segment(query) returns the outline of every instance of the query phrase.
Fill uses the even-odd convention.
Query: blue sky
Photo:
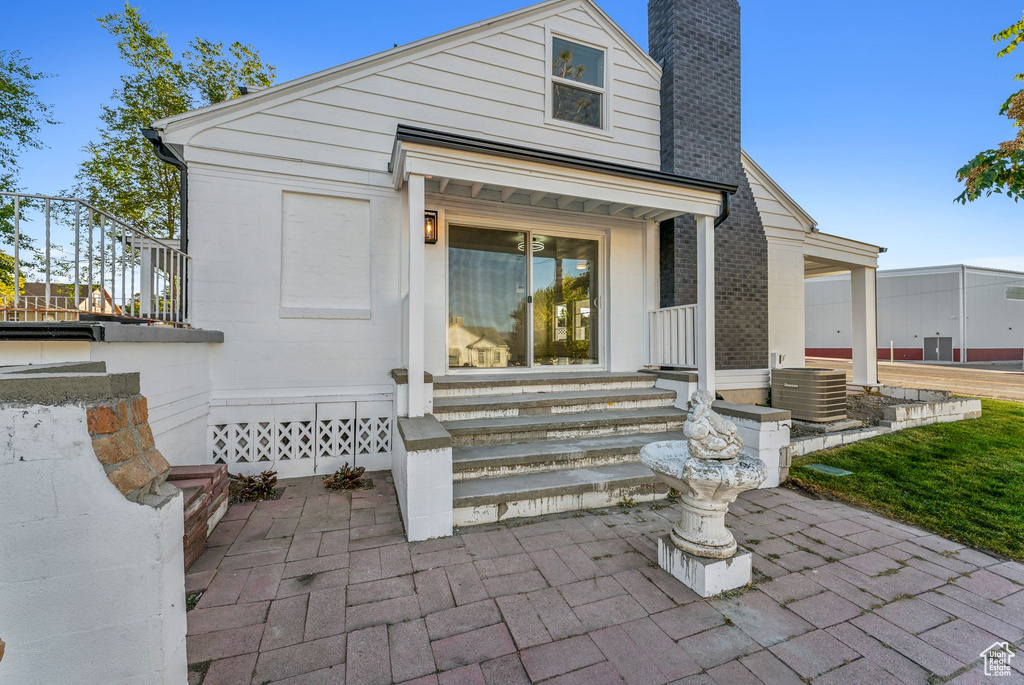
[[[962,262],[1024,270],[1024,206],[995,196],[964,207],[951,201],[959,192],[953,172],[976,152],[1013,137],[1013,130],[997,109],[1013,89],[1012,74],[1024,70],[1024,53],[997,61],[990,35],[1020,18],[1023,4],[1017,0],[989,0],[967,3],[958,0],[825,2],[818,0],[744,0],[743,4],[743,146],[819,223],[820,230],[886,246],[882,269]],[[278,65],[278,80],[283,81],[524,6],[528,0],[417,2],[252,2],[142,1],[143,15],[180,50],[191,37],[254,43],[267,61]],[[36,192],[52,192],[69,187],[84,144],[96,135],[99,107],[117,85],[121,67],[112,41],[95,18],[122,7],[118,2],[47,2],[44,21],[35,3],[17,3],[5,8],[5,25],[21,27],[17,33],[4,32],[3,48],[22,50],[38,69],[59,75],[41,85],[42,99],[53,104],[62,125],[43,131],[49,149],[24,154],[22,185]],[[604,0],[599,4],[642,46],[647,47],[646,3],[636,0]]]

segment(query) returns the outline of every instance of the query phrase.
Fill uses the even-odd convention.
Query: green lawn
[[[983,415],[980,419],[915,428],[795,459],[790,478],[807,489],[826,493],[966,544],[1024,562],[1024,403],[982,399]],[[853,471],[854,475],[842,477],[829,476],[803,467],[814,462]]]

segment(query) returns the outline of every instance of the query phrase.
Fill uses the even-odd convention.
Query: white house
[[[455,524],[612,503],[625,492],[660,497],[654,477],[636,460],[640,445],[679,429],[689,392],[698,385],[739,403],[763,400],[771,362],[802,365],[805,275],[852,273],[855,383],[875,385],[874,273],[880,248],[825,233],[740,147],[739,8],[735,0],[651,0],[649,55],[591,0],[547,1],[214,105],[154,122],[150,136],[160,157],[186,171],[187,221],[180,246],[188,258],[182,320],[224,335],[189,372],[209,374],[199,389],[179,392],[190,404],[187,413],[151,403],[154,425],[181,453],[164,450],[171,461],[224,461],[234,470],[277,469],[281,476],[330,472],[345,461],[394,472],[410,538],[444,534]],[[750,449],[760,450],[757,432],[788,430],[785,416],[751,407]]]
[[[1024,358],[1024,272],[959,265],[940,266],[878,271],[878,322],[877,343],[878,359],[913,360],[959,362],[1020,361]],[[850,292],[849,277],[845,275],[808,279],[806,283],[807,354],[811,356],[850,358],[849,332]]]

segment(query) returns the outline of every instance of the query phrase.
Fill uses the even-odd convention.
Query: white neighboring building
[[[959,265],[877,271],[878,358],[889,360],[891,340],[894,359],[955,362],[1016,361],[1024,360],[1024,272]],[[850,282],[846,275],[806,280],[807,356],[850,358]]]

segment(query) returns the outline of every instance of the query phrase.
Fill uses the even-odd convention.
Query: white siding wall
[[[808,229],[793,212],[777,199],[760,179],[758,174],[754,173],[749,169],[745,169],[762,223],[765,228],[783,229],[802,232]]]
[[[323,87],[199,132],[187,142],[194,147],[232,150],[323,164],[386,171],[397,125],[404,123],[660,169],[660,82],[631,52],[618,45],[588,12],[571,8],[559,14],[537,17],[522,24],[493,31],[392,64],[384,62],[369,72],[363,70],[341,77],[330,87]],[[609,131],[582,132],[544,123],[547,98],[545,79],[547,56],[546,31],[610,48],[605,64],[609,74],[612,113]]]
[[[769,352],[784,355],[783,365],[789,367],[799,367],[804,365],[805,338],[804,268],[804,234],[807,228],[795,214],[774,195],[756,171],[748,168],[746,172],[768,240],[768,274]]]
[[[1024,275],[1017,276],[1005,273],[975,271],[968,269],[966,273],[966,287],[965,297],[967,316],[967,347],[972,348],[1024,348],[1024,300],[1008,300],[1005,295],[1007,286],[1024,287]]]
[[[572,7],[546,16],[534,15],[515,26],[505,25],[415,52],[411,59],[385,58],[370,70],[356,72],[216,125],[180,130],[190,168],[190,249],[195,261],[195,317],[197,325],[225,331],[225,343],[216,350],[212,365],[214,397],[234,402],[248,397],[317,396],[341,392],[390,393],[389,370],[402,365],[402,202],[387,168],[399,122],[654,168],[660,168],[660,80],[588,12]],[[282,196],[285,191],[370,201],[370,319],[282,319]],[[545,71],[548,31],[609,47],[611,130],[577,135],[545,122]],[[616,326],[614,368],[639,368],[642,352],[642,312],[624,302],[640,289],[641,222],[605,219],[600,228],[610,237],[605,244],[623,251],[611,261],[623,272],[610,274],[611,305],[629,317],[629,326]],[[446,361],[447,256],[442,242],[426,248],[426,370],[443,374]],[[519,220],[587,228],[596,225],[592,216],[572,212],[548,213],[526,207],[476,201],[482,212]],[[328,261],[311,259],[303,282],[337,280]],[[428,199],[428,207],[445,210],[448,199]],[[288,306],[300,307],[289,289]],[[310,293],[312,303],[324,294]]]

